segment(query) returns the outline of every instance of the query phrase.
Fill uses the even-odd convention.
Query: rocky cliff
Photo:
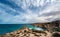
[[[55,31],[58,31],[60,32],[60,21],[52,21],[54,22],[42,23],[33,23],[32,25],[39,27],[45,28],[50,31],[54,31],[56,30],[54,29],[58,29]]]
[[[25,27],[19,30],[16,30],[16,31],[9,33],[4,34],[6,35],[0,35],[0,37],[51,37],[51,33],[46,31],[41,31],[29,30],[29,29]]]
[[[43,31],[31,30],[25,27],[19,30],[13,31],[14,32],[3,34],[5,35],[0,35],[0,37],[52,37],[56,36],[60,37],[60,21],[53,21],[55,22],[43,23],[36,23],[32,24],[32,25],[43,28],[47,28],[45,29],[47,30]]]

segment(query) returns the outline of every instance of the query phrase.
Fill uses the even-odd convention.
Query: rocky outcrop
[[[10,33],[7,33],[3,35],[0,35],[0,37],[54,37],[56,35],[53,33],[57,32],[58,33],[57,37],[58,35],[60,37],[60,30],[59,32],[60,28],[60,21],[54,21],[56,22],[44,23],[36,23],[32,24],[32,25],[43,28],[45,28],[47,29],[43,31],[31,30],[25,27],[21,29],[14,31]],[[56,30],[55,31],[55,29],[56,29]],[[51,34],[51,32],[52,32],[52,33]]]
[[[50,36],[53,37],[60,37],[60,32],[55,32]]]
[[[58,29],[56,30],[60,32],[60,21],[52,21],[54,22],[42,23],[33,23],[32,25],[39,27],[45,28],[50,31],[57,31],[54,29]]]
[[[6,35],[1,35],[0,37],[50,37],[51,35],[51,33],[46,31],[41,31],[29,30],[29,29],[25,27],[19,30],[16,30],[16,31],[9,33],[4,34]]]

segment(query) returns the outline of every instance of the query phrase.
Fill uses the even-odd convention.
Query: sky
[[[0,24],[19,24],[32,23],[41,23],[50,22],[58,20],[60,20],[60,0],[0,0]]]

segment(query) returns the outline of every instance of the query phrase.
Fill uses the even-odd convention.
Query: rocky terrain
[[[60,37],[60,21],[54,21],[56,22],[46,23],[36,23],[32,24],[32,25],[43,28],[44,29],[45,27],[45,30],[43,31],[31,30],[30,29],[25,27],[21,29],[14,31],[10,33],[7,33],[3,35],[0,35],[0,37]]]
[[[0,37],[51,37],[51,33],[46,31],[41,31],[29,30],[29,29],[25,27],[26,28],[23,28],[19,30],[9,33],[4,34],[6,35],[1,35]]]
[[[9,33],[4,34],[6,35],[0,35],[0,37],[52,37],[53,35],[53,37],[57,34],[59,34],[57,37],[60,37],[60,33],[60,32],[56,32],[52,33],[48,31],[41,31],[29,30],[29,29],[25,27],[19,30],[16,30],[16,31]]]
[[[43,28],[45,28],[50,31],[54,31],[52,32],[57,31],[59,31],[60,33],[60,21],[52,21],[54,22],[42,23],[33,23],[32,25]],[[56,29],[57,29],[57,30],[56,31]]]

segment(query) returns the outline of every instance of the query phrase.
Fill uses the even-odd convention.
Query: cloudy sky
[[[0,0],[0,24],[19,24],[24,23],[22,24],[27,23],[39,23],[44,22],[42,23],[46,22],[50,22],[52,21],[59,20],[60,18],[60,0]]]

